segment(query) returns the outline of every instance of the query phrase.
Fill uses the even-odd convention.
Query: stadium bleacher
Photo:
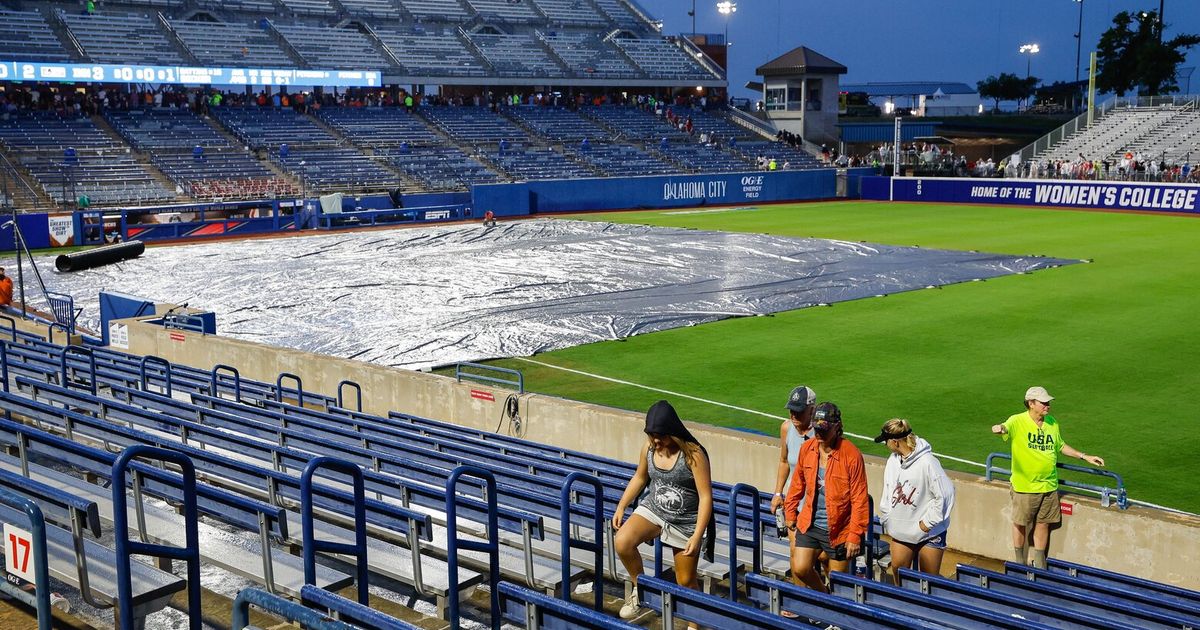
[[[359,147],[394,147],[406,143],[412,146],[433,145],[442,142],[443,138],[435,132],[420,118],[399,107],[374,108],[329,108],[321,110],[318,117]]]
[[[332,147],[338,145],[338,140],[309,117],[290,109],[221,107],[212,109],[212,114],[216,118],[248,147],[256,150],[269,148],[276,151],[283,144],[298,147]]]
[[[531,0],[536,7],[545,15],[552,24],[558,24],[568,26],[605,26],[607,22],[587,0]]]
[[[571,159],[562,153],[547,148],[515,146],[501,153],[491,154],[491,160],[503,169],[512,179],[520,181],[595,177],[596,173],[589,168]]]
[[[574,155],[579,159],[594,166],[607,176],[618,177],[645,175],[662,175],[678,173],[682,170],[677,166],[632,145],[604,143],[590,143],[589,149],[576,148]]]
[[[407,33],[378,27],[375,32],[379,39],[391,52],[407,73],[417,76],[482,77],[489,75],[487,68],[474,56],[463,42],[456,34],[443,34],[428,32],[415,32]]]
[[[636,78],[644,76],[635,68],[610,44],[604,41],[600,34],[590,33],[545,33],[538,32],[537,36],[542,39],[559,58],[563,60],[575,75],[582,78]]]
[[[230,148],[230,142],[204,121],[189,110],[173,108],[149,108],[133,110],[106,112],[106,119],[131,146],[140,151],[169,148],[190,150],[196,146],[207,148]]]
[[[471,40],[494,70],[501,76],[513,76],[545,78],[560,78],[566,76],[566,72],[549,56],[535,37],[531,35],[505,35],[476,33],[469,36]]]
[[[235,67],[251,66],[269,68],[285,68],[293,65],[291,59],[264,30],[250,25],[187,20],[170,22],[172,27],[188,50],[202,63],[214,66]]]
[[[632,470],[632,464],[395,412],[386,419],[335,405],[335,399],[281,384],[270,384],[159,361],[150,372],[141,357],[107,349],[65,349],[16,330],[2,342],[9,380],[0,402],[14,419],[0,419],[0,443],[11,449],[0,457],[0,487],[42,505],[46,520],[68,528],[48,529],[51,575],[70,588],[89,587],[90,596],[111,604],[122,597],[113,569],[123,558],[104,542],[122,523],[147,542],[180,548],[187,519],[172,510],[138,504],[136,520],[115,518],[131,494],[130,478],[104,487],[121,455],[84,443],[98,441],[117,449],[148,447],[189,459],[206,474],[190,496],[175,469],[152,457],[134,459],[143,494],[197,510],[205,536],[196,553],[206,563],[323,610],[335,610],[367,627],[413,627],[326,592],[357,584],[362,598],[366,587],[355,566],[364,568],[372,585],[385,578],[410,595],[436,600],[439,615],[459,612],[459,590],[489,581],[494,593],[490,612],[520,627],[534,618],[557,627],[624,628],[634,627],[577,603],[556,601],[540,594],[585,579],[595,565],[586,555],[576,555],[565,575],[560,570],[559,539],[568,531],[586,535],[593,516],[608,519]],[[962,628],[1060,628],[1193,627],[1200,618],[1200,593],[1054,560],[1047,572],[1009,563],[1002,573],[959,564],[955,580],[901,568],[902,588],[838,572],[829,576],[833,593],[826,595],[780,580],[788,567],[786,543],[763,536],[766,573],[745,573],[745,596],[693,591],[647,574],[640,579],[639,600],[667,623],[686,621],[712,627]],[[135,561],[136,587],[131,595],[143,614],[154,614],[185,581]],[[714,510],[722,539],[728,544],[737,488],[714,483]],[[469,470],[490,478],[488,502],[456,493],[445,481]],[[595,477],[601,494],[581,484],[568,505],[559,489],[578,471]],[[253,599],[277,614],[287,614],[285,601],[252,589],[237,600]],[[296,524],[311,515],[321,541],[343,545],[316,550],[313,536],[297,534]],[[700,569],[712,581],[729,575],[727,554]],[[757,494],[759,516],[748,527],[775,527],[764,494]],[[369,497],[400,492],[413,509]],[[357,490],[335,471],[348,465],[362,481]],[[275,546],[278,541],[305,549],[303,561]],[[343,560],[335,567],[309,563],[318,554]],[[20,512],[1,507],[9,523],[26,519]],[[350,532],[370,530],[361,551]],[[733,564],[750,563],[757,554],[749,547]],[[587,507],[599,495],[602,515]],[[450,544],[467,532],[467,548]],[[798,614],[798,620],[778,616],[781,609]]]
[[[187,65],[184,59],[162,32],[156,18],[144,14],[120,13],[109,13],[89,15],[69,13],[60,9],[59,15],[91,61],[102,63],[119,64],[138,63],[156,65]]]
[[[35,11],[14,11],[0,8],[0,56],[7,60],[22,61],[67,61],[72,57],[53,33],[42,15]]]
[[[272,151],[272,160],[293,176],[299,178],[307,189],[323,192],[340,191],[369,191],[388,190],[397,186],[398,176],[357,150],[349,148],[292,149],[286,158],[281,158],[277,151]]]
[[[0,120],[0,142],[9,149],[21,152],[61,152],[69,146],[79,150],[118,151],[120,144],[103,132],[89,117],[61,117],[51,112],[11,116],[8,120]]]
[[[231,149],[222,151],[209,151],[198,157],[190,153],[177,153],[157,152],[152,155],[152,163],[189,195],[198,199],[250,199],[281,198],[299,193],[295,186],[286,180],[277,176],[252,155]]]
[[[507,23],[532,23],[544,20],[528,3],[528,0],[465,0],[483,20]]]
[[[456,0],[398,0],[399,4],[410,14],[421,21],[434,20],[460,22],[466,21],[472,15]]]
[[[586,106],[580,110],[584,115],[589,117],[615,132],[621,137],[640,142],[651,141],[657,142],[664,137],[672,140],[683,139],[687,136],[673,125],[649,112],[630,106]]]
[[[531,139],[528,134],[506,118],[484,107],[433,107],[422,109],[422,114],[455,140],[469,144],[496,143],[502,141],[530,143]]]
[[[610,40],[623,50],[640,68],[653,78],[662,79],[687,79],[704,80],[713,78],[712,74],[703,68],[678,46],[665,39],[659,38],[640,39],[621,37],[617,37]]]
[[[46,194],[57,203],[73,202],[81,196],[87,196],[94,205],[111,205],[119,203],[150,203],[173,200],[175,192],[165,188],[145,166],[128,155],[93,153],[80,151],[74,162],[64,164],[64,157],[34,156],[23,156],[19,161],[36,180]]]
[[[358,31],[347,28],[326,28],[311,26],[279,24],[274,27],[305,60],[315,68],[324,68],[381,69],[392,66],[376,48],[368,36]],[[317,0],[320,4],[325,0]]]
[[[396,149],[384,150],[383,154],[393,166],[422,184],[427,190],[448,190],[467,189],[471,184],[493,183],[500,180],[499,174],[476,159],[453,147],[440,148],[415,148],[406,153]]]
[[[588,138],[593,142],[611,137],[613,133],[575,111],[562,108],[540,107],[506,107],[504,113],[536,133],[556,143],[576,143]]]

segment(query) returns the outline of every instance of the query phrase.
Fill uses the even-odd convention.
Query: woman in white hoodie
[[[912,566],[914,557],[919,558],[919,567],[922,572],[938,574],[946,542],[946,533],[954,500],[954,487],[926,441],[914,435],[908,421],[901,419],[891,419],[884,424],[881,433],[874,441],[886,444],[891,453],[886,463],[884,475],[884,488],[879,505],[879,516],[885,531],[891,538],[891,571],[894,581],[899,585],[898,568]]]

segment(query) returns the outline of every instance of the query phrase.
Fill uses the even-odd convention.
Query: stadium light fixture
[[[729,20],[732,14],[737,12],[737,3],[730,0],[723,0],[715,5],[719,13],[725,16],[724,44],[726,49],[726,58],[725,62],[726,68],[726,73],[728,73],[728,49],[729,45],[728,36]]]
[[[1019,48],[1019,54],[1028,54],[1027,61],[1027,71],[1026,78],[1028,79],[1031,75],[1031,63],[1033,55],[1034,55],[1040,52],[1040,46],[1035,43],[1021,45]]]

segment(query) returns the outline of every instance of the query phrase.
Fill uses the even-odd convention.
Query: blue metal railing
[[[35,593],[31,595],[18,587],[0,579],[0,591],[34,606],[37,611],[37,630],[51,630],[52,620],[45,520],[41,509],[32,501],[0,487],[0,502],[24,512],[29,519],[32,539],[31,560],[33,565]],[[3,545],[9,545],[8,541],[3,541]]]
[[[211,373],[210,388],[212,396],[219,396],[220,374],[224,371],[230,373],[233,385],[234,394],[236,402],[241,402],[241,382],[239,370],[231,366],[223,364],[217,364],[212,368]]]
[[[331,618],[301,604],[255,588],[247,588],[240,591],[234,602],[230,626],[231,630],[243,630],[250,626],[249,614],[251,605],[291,622],[296,622],[308,630],[358,630],[354,626]]]
[[[65,327],[69,334],[74,334],[76,330],[76,313],[74,307],[73,297],[69,295],[65,294],[47,291],[45,295],[56,321]]]
[[[71,386],[68,376],[68,355],[72,353],[77,354],[81,354],[87,357],[89,364],[89,370],[88,391],[93,395],[97,395],[96,370],[96,361],[93,351],[89,348],[68,345],[63,347],[60,356],[60,368],[61,386],[65,388],[70,388]]]
[[[162,372],[164,376],[165,384],[165,388],[164,395],[168,397],[172,396],[172,370],[171,363],[163,358],[151,355],[143,356],[139,363],[140,387],[141,391],[147,391],[148,380],[147,375],[147,366],[152,363],[162,366]]]
[[[176,451],[144,445],[133,445],[125,449],[114,461],[112,469],[113,529],[115,533],[120,629],[132,630],[135,626],[132,602],[131,555],[140,555],[186,561],[187,565],[188,613],[190,630],[201,630],[200,567],[196,478],[194,465],[190,458]],[[131,462],[138,457],[174,463],[179,466],[183,479],[185,547],[177,547],[130,540],[125,476]],[[141,514],[140,495],[141,474],[135,468],[133,481],[139,515]]]
[[[305,584],[301,590],[301,599],[302,603],[323,608],[340,621],[352,623],[357,628],[373,630],[419,630],[419,627],[408,623],[320,588],[312,584]]]
[[[464,377],[476,381],[513,387],[514,385],[519,393],[524,393],[523,374],[518,370],[467,362],[462,362],[455,365],[455,377],[458,382],[462,381]],[[515,380],[467,372],[463,368],[491,371],[516,376]]]
[[[70,344],[70,337],[71,333],[67,327],[57,322],[51,322],[47,324],[48,332],[48,339],[49,343],[55,343],[54,338],[54,330],[59,329],[63,331],[67,336],[67,340],[65,343]]]
[[[282,384],[285,379],[289,379],[295,382],[295,389],[290,391],[295,391],[297,396],[297,406],[302,407],[304,402],[304,393],[302,381],[298,375],[287,372],[281,372],[277,378],[275,384],[275,396],[276,402],[282,402],[284,389]]]
[[[5,392],[10,392],[9,377],[9,369],[7,343],[0,343],[0,388]]]
[[[603,538],[605,530],[603,507],[603,487],[599,479],[581,472],[573,472],[564,481],[561,493],[560,524],[562,581],[561,588],[561,599],[571,602],[571,548],[594,552],[594,571],[595,581],[593,585],[594,601],[593,607],[597,611],[603,611]],[[593,536],[591,540],[576,537],[571,534],[575,529],[570,520],[571,505],[575,503],[572,491],[576,483],[588,484],[593,488]]]
[[[353,463],[326,456],[311,459],[304,469],[301,480],[301,496],[304,574],[306,584],[316,584],[316,552],[340,553],[353,555],[355,559],[358,602],[365,606],[369,604],[368,582],[366,512],[364,490],[364,477],[361,469]],[[322,467],[349,475],[352,479],[354,498],[354,544],[317,540],[315,536],[312,486],[314,473]]]
[[[343,393],[343,387],[350,386],[356,391],[356,411],[361,413],[363,408],[362,403],[363,398],[362,387],[356,382],[349,380],[343,380],[338,384],[337,393],[337,406],[345,409]]]
[[[1056,468],[1076,472],[1110,478],[1116,482],[1115,488],[1062,479],[1059,480],[1059,485],[1074,489],[1087,491],[1096,493],[1100,495],[1102,506],[1107,507],[1111,500],[1115,498],[1118,507],[1123,510],[1128,508],[1129,504],[1128,494],[1122,477],[1115,472],[1070,464],[1058,463]],[[985,477],[990,482],[995,474],[1010,476],[1012,470],[994,466],[993,461],[997,459],[1007,459],[1011,461],[1011,454],[995,452],[989,454],[986,460]]]
[[[15,324],[16,320],[12,317],[4,315],[0,315],[0,321],[4,321],[8,323],[8,327],[10,334],[11,340],[16,343],[17,340],[17,328]]]
[[[752,569],[754,573],[762,573],[761,551],[762,547],[762,528],[760,520],[762,506],[758,489],[750,484],[739,483],[732,487],[729,496],[729,569],[730,599],[734,602],[738,601],[739,578],[738,577],[741,566],[737,552],[740,547],[746,547],[752,551]],[[745,506],[750,509],[749,528],[751,532],[750,541],[740,537],[738,524],[742,519],[742,510]],[[739,504],[738,499],[743,496],[749,499],[749,506]]]
[[[458,555],[459,549],[488,553],[489,582],[492,616],[492,630],[499,630],[501,618],[498,585],[500,581],[498,523],[495,477],[491,472],[475,466],[463,465],[454,469],[449,477],[446,488],[447,554],[449,581],[449,617],[451,630],[457,630],[461,627]],[[459,538],[457,530],[457,488],[460,477],[472,477],[485,483],[488,514],[486,528],[486,542]]]
[[[164,328],[185,330],[205,334],[204,325],[204,320],[200,316],[178,313],[168,313],[156,322],[152,320],[148,323],[160,323]]]

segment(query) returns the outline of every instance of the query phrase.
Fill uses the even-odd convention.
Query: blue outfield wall
[[[1200,213],[1200,185],[1121,182],[1085,182],[1081,181],[957,178],[905,178],[869,177],[863,179],[861,190],[864,199],[909,201],[994,204],[1186,213]],[[892,186],[894,197],[888,197]]]
[[[813,170],[619,178],[556,180],[505,184],[476,185],[472,187],[472,202],[477,216],[491,209],[498,216],[625,209],[648,209],[806,200],[833,198],[836,194],[836,171],[832,169]]]

